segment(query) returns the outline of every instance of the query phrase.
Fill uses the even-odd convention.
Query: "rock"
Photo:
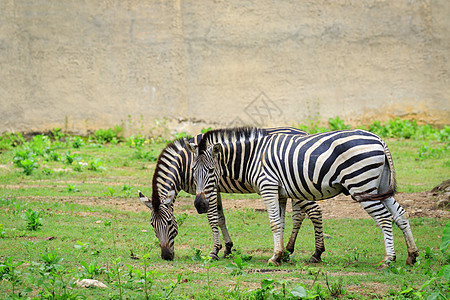
[[[450,192],[450,179],[447,180],[441,183],[435,187],[431,190],[432,193],[445,192]]]
[[[77,286],[82,287],[88,288],[89,287],[103,288],[107,288],[107,286],[101,282],[97,280],[89,279],[83,279],[79,281],[78,280],[76,281],[75,282]]]

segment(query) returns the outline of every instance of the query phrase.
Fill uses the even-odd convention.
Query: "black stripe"
[[[349,191],[353,188],[364,186],[366,184],[374,180],[378,179],[379,176],[373,176],[375,177],[368,178],[364,180],[357,183],[348,185],[347,188]],[[376,188],[372,188],[364,192],[364,193],[368,193],[377,188],[375,187]]]
[[[346,181],[358,176],[373,169],[375,169],[385,164],[382,162],[380,163],[376,163],[365,166],[358,170],[353,171],[353,172],[342,177],[341,183],[344,184],[345,184]]]
[[[331,177],[329,181],[329,186],[333,186],[332,185],[333,180],[334,182],[344,168],[345,169],[358,162],[365,159],[370,157],[384,155],[384,151],[379,150],[375,150],[373,151],[365,152],[354,156],[339,165],[335,172]]]

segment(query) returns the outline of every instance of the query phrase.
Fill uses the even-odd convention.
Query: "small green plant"
[[[195,262],[201,262],[204,269],[206,269],[207,273],[207,280],[208,294],[208,298],[211,298],[211,287],[210,270],[213,266],[214,268],[214,263],[212,261],[212,257],[208,256],[205,256],[201,255],[203,250],[194,248],[194,255],[190,258]]]
[[[180,228],[188,217],[188,214],[186,213],[182,213],[181,215],[176,215],[176,217],[175,215],[176,219],[178,225],[178,228]]]
[[[201,133],[204,134],[207,132],[212,130],[212,127],[207,127],[209,128],[203,128],[201,129]]]
[[[344,120],[340,119],[338,115],[335,119],[331,118],[328,121],[330,130],[346,130],[351,128],[351,126],[345,124]]]
[[[37,169],[39,167],[39,163],[33,158],[26,159],[20,161],[20,167],[24,168],[23,169],[23,172],[27,175],[31,175],[33,171]]]
[[[56,250],[51,250],[53,251],[50,251],[41,255],[41,258],[46,267],[47,270],[52,270],[56,268],[56,265],[59,265],[63,260],[63,258],[59,256]]]
[[[103,272],[103,268],[102,268],[99,266],[101,265],[94,260],[89,264],[83,261],[80,262],[80,263],[82,267],[82,277],[85,278],[89,279],[93,279],[99,275]]]
[[[73,162],[76,161],[80,160],[80,157],[75,153],[72,154],[71,151],[67,151],[65,154],[65,163],[68,165],[72,165]]]
[[[67,187],[67,192],[70,193],[79,192],[80,190],[74,185],[73,184],[69,184]]]
[[[22,272],[17,268],[19,267],[24,263],[26,263],[24,261],[14,262],[12,258],[7,256],[3,262],[0,262],[0,280],[6,280],[10,282],[12,290],[12,294],[15,295],[16,291],[16,287],[22,282]]]
[[[86,252],[89,247],[89,243],[85,242],[87,243],[82,242],[77,240],[75,246],[74,244],[74,248],[80,250],[84,252]]]
[[[123,128],[119,126],[115,126],[113,130],[112,128],[106,129],[100,129],[95,131],[94,134],[95,138],[97,142],[102,144],[109,143],[116,143],[120,141],[119,133],[120,134],[122,132]]]
[[[60,141],[67,135],[63,132],[62,132],[61,128],[56,127],[51,130],[51,132],[52,136],[55,141]]]
[[[6,133],[1,135],[0,136],[0,149],[4,150],[8,150],[12,148],[16,147],[24,143],[24,139],[22,135],[19,133]]]
[[[430,158],[440,158],[442,154],[449,150],[448,146],[445,146],[437,148],[432,148],[427,145],[428,144],[423,144],[419,150],[418,152],[418,156],[419,160],[424,160]]]
[[[4,224],[1,224],[0,222],[0,238],[5,238],[6,236],[6,232],[4,230]]]
[[[113,197],[115,194],[115,190],[111,187],[107,187],[107,191],[104,193],[106,196]]]
[[[130,197],[130,196],[132,192],[132,187],[130,185],[124,184],[122,187],[122,191],[125,193],[126,197]]]
[[[139,148],[143,146],[147,141],[143,136],[139,135],[135,136],[132,136],[128,138],[126,142],[127,146],[131,147],[132,148]]]
[[[26,227],[28,230],[35,231],[39,229],[42,225],[41,220],[41,212],[39,211],[35,211],[31,209],[28,209],[21,217],[27,222],[27,226]]]
[[[183,138],[188,137],[188,134],[187,133],[183,131],[184,132],[177,133],[174,135],[176,139],[180,139]]]
[[[76,136],[72,138],[72,144],[73,148],[82,148],[80,147],[84,146],[84,141],[79,137]]]
[[[88,170],[95,171],[102,171],[106,169],[102,166],[102,164],[101,159],[99,158],[95,159],[95,160],[88,163]]]

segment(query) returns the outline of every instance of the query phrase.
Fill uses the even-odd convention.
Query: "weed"
[[[81,261],[80,263],[82,267],[82,274],[83,278],[92,279],[99,275],[103,272],[103,268],[102,268],[99,266],[101,265],[94,260],[89,264],[85,263],[87,262]]]
[[[176,139],[185,138],[189,137],[188,136],[186,132],[182,132],[178,133],[175,133],[174,135]]]
[[[122,191],[125,193],[126,197],[130,197],[130,196],[132,192],[132,187],[130,185],[124,184],[122,187]]]
[[[184,214],[178,215],[175,216],[178,226],[178,228],[180,228],[188,217],[188,214],[186,213],[182,213]]]
[[[419,150],[418,152],[418,156],[419,160],[424,160],[430,158],[440,158],[442,154],[448,151],[449,149],[449,147],[448,146],[444,146],[436,148],[432,148],[427,145],[429,144],[423,144]]]
[[[79,137],[73,137],[72,140],[72,147],[75,148],[82,148],[80,147],[84,146],[84,141]]]
[[[67,151],[65,154],[65,163],[68,165],[72,165],[73,162],[76,161],[80,160],[80,158],[76,153],[72,154],[71,151]]]
[[[214,263],[212,263],[212,257],[208,256],[205,256],[201,255],[201,249],[195,249],[194,247],[194,255],[190,258],[195,262],[201,262],[204,269],[206,269],[207,273],[207,282],[208,294],[208,298],[211,298],[211,285],[210,274],[210,270],[214,265]]]
[[[21,283],[22,279],[22,274],[20,270],[18,270],[18,267],[25,263],[24,261],[14,262],[13,261],[12,257],[11,257],[6,256],[5,259],[3,263],[0,263],[0,280],[6,280],[10,282],[11,284],[12,290],[12,294],[15,295],[16,291],[16,287]]]
[[[101,159],[99,158],[96,159],[88,163],[88,170],[95,171],[104,171],[105,169],[102,165]]]
[[[74,244],[74,248],[80,250],[84,252],[86,252],[89,247],[89,243],[85,242],[87,243],[80,242],[82,241],[77,240],[75,246]]]
[[[106,192],[105,193],[104,192],[105,196],[113,197],[115,195],[115,191],[112,187],[108,187]]]
[[[62,132],[61,128],[56,127],[51,130],[51,132],[52,136],[55,141],[59,141],[63,139],[66,135],[66,134]]]
[[[350,129],[351,127],[350,125],[346,125],[344,121],[337,116],[335,119],[331,118],[328,120],[329,126],[329,128],[332,130],[343,130]]]
[[[132,136],[128,138],[126,142],[127,146],[131,147],[132,148],[139,148],[143,146],[147,141],[143,136],[139,135],[135,136]]]
[[[122,132],[123,128],[119,126],[116,125],[113,130],[112,128],[106,129],[100,129],[95,131],[94,134],[96,141],[102,144],[109,143],[118,143],[120,140],[119,134]]]
[[[14,147],[16,147],[22,144],[23,144],[24,140],[21,134],[19,133],[7,133],[0,136],[0,149],[3,150],[8,150]]]
[[[1,224],[0,222],[0,238],[6,238],[6,232],[4,230],[4,224]]]
[[[201,133],[204,134],[207,132],[212,130],[212,128],[210,127],[206,128],[202,128],[201,130]]]
[[[68,193],[79,192],[80,190],[78,188],[77,189],[75,185],[69,184],[67,187],[67,191]]]
[[[20,167],[22,167],[25,174],[27,175],[31,175],[33,171],[39,167],[39,163],[33,158],[26,159],[20,161]]]
[[[41,220],[41,212],[39,211],[35,211],[31,209],[29,209],[21,216],[27,223],[27,227],[26,227],[28,230],[35,231],[39,229],[42,225]]]

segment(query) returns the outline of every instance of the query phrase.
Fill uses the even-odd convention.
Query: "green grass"
[[[438,251],[445,220],[420,218],[410,220],[420,254],[418,266],[411,268],[406,266],[406,246],[401,232],[398,228],[394,230],[397,260],[392,269],[377,271],[377,264],[384,256],[383,237],[373,220],[357,219],[324,220],[324,233],[328,236],[322,264],[314,265],[306,263],[314,250],[314,237],[311,223],[305,220],[291,261],[279,267],[267,266],[267,261],[273,250],[273,240],[266,213],[245,209],[226,210],[227,224],[236,249],[244,256],[253,256],[244,267],[244,275],[233,275],[229,267],[231,260],[222,259],[214,262],[205,260],[195,261],[191,259],[199,248],[205,256],[211,249],[213,238],[205,215],[190,214],[180,228],[175,247],[175,260],[171,262],[162,261],[155,236],[149,221],[149,211],[135,212],[117,209],[112,203],[117,202],[134,204],[139,201],[136,196],[138,188],[149,195],[156,156],[166,144],[162,143],[145,143],[137,148],[128,146],[124,143],[99,145],[86,142],[75,149],[71,143],[52,144],[53,149],[62,159],[68,151],[79,156],[80,169],[73,163],[69,165],[63,161],[46,161],[43,156],[36,156],[40,166],[28,176],[13,161],[15,147],[0,152],[0,266],[10,256],[14,263],[26,261],[16,267],[17,282],[14,287],[11,280],[0,280],[0,294],[9,296],[20,293],[29,297],[44,297],[46,292],[52,291],[59,295],[68,290],[90,299],[104,298],[145,299],[144,285],[136,279],[137,274],[144,271],[144,263],[151,272],[147,281],[149,298],[166,297],[174,285],[170,298],[198,299],[217,298],[251,298],[255,290],[261,288],[261,280],[273,279],[277,281],[269,292],[280,293],[283,283],[289,292],[300,284],[310,293],[322,288],[330,299],[327,283],[341,282],[346,292],[344,298],[363,299],[404,297],[407,293],[399,294],[409,287],[417,289],[444,265],[447,257]],[[427,140],[387,139],[388,145],[393,155],[400,192],[426,192],[449,177],[450,171],[450,157],[447,143]],[[81,263],[98,263],[99,271],[94,277],[108,285],[107,289],[66,288],[73,280],[86,277]],[[54,280],[56,275],[38,271],[44,267],[43,255],[54,250],[62,260],[56,267],[62,280]],[[29,209],[40,212],[42,226],[35,230],[27,230],[27,223],[21,216]],[[259,199],[258,195],[223,195],[223,199]],[[424,154],[424,144],[433,149],[444,149],[437,154]],[[101,167],[96,170],[89,169],[89,163],[98,160]],[[286,221],[285,242],[291,229],[291,221]],[[181,192],[179,196],[193,199],[191,195]],[[175,214],[187,207],[175,206]],[[119,275],[111,275],[115,269],[120,269]],[[264,273],[254,271],[262,269],[272,270]]]

